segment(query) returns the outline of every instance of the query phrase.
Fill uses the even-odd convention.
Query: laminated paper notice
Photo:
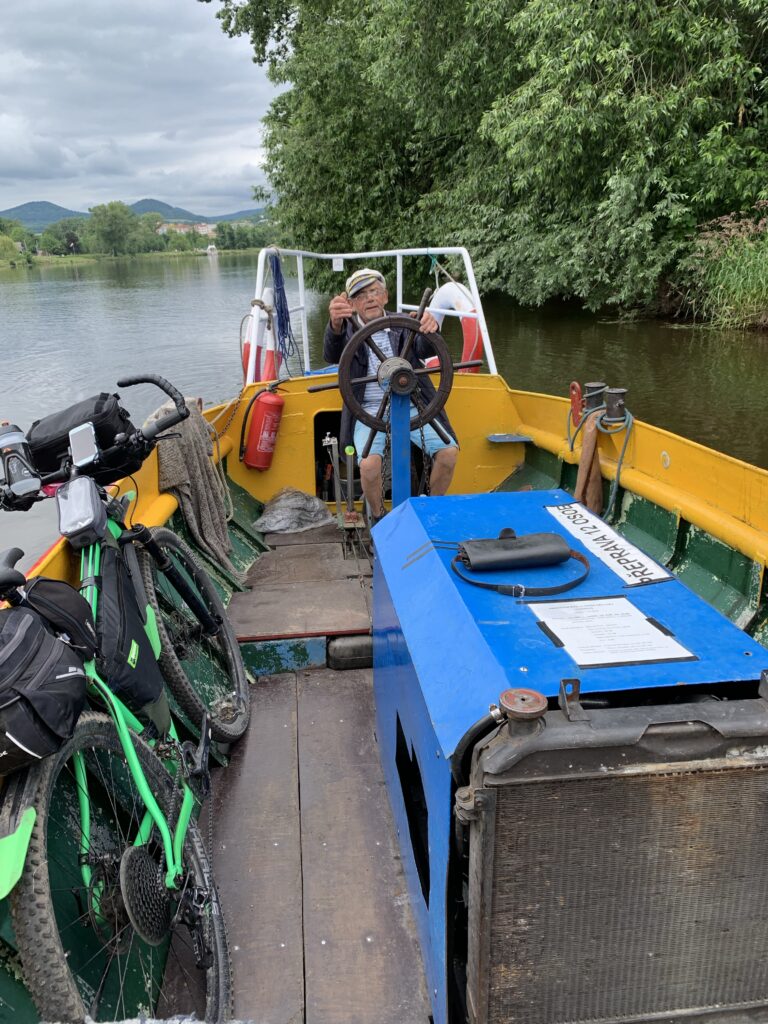
[[[627,587],[658,582],[672,578],[671,574],[638,548],[624,539],[601,519],[590,512],[579,503],[569,503],[564,505],[546,506],[546,511],[555,518],[562,527],[582,542],[589,554],[595,556],[607,565],[622,579]]]
[[[528,605],[542,630],[557,647],[561,647],[581,668],[593,668],[650,663],[697,660],[696,656],[679,643],[663,625],[648,617],[625,597],[537,602]]]

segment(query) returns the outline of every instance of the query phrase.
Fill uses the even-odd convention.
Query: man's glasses
[[[364,288],[351,297],[350,301],[356,301],[363,298],[385,293],[386,289],[380,284],[372,284]]]

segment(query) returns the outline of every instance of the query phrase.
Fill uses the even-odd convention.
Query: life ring
[[[254,302],[242,351],[244,381],[248,383],[248,370],[251,348],[255,345],[256,350],[253,381],[277,380],[279,368],[279,355],[276,350],[271,311],[275,302],[272,288],[265,288],[259,303]]]
[[[454,281],[448,281],[435,291],[430,301],[429,308],[441,328],[445,316],[439,310],[451,309],[461,312],[476,314],[477,310],[470,292],[466,286]],[[483,358],[483,343],[479,320],[476,316],[460,317],[463,339],[461,362]],[[476,373],[480,370],[479,366],[456,371],[460,373]],[[433,357],[425,361],[425,366],[435,366],[437,361]]]

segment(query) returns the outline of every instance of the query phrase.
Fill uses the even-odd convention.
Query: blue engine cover
[[[531,688],[551,697],[558,695],[561,679],[579,677],[582,695],[676,685],[757,680],[768,665],[768,652],[674,578],[645,586],[627,587],[624,578],[569,532],[546,508],[574,502],[563,490],[410,499],[389,514],[374,528],[375,560],[373,593],[374,673],[378,739],[420,937],[435,1022],[446,1022],[447,923],[446,893],[453,795],[450,759],[461,738],[506,688]],[[527,602],[465,584],[449,568],[454,551],[434,547],[434,542],[458,542],[474,538],[495,537],[507,526],[519,533],[561,532],[573,548],[587,554],[592,569],[587,581],[557,600],[622,596],[676,638],[696,660],[581,668],[543,632]],[[532,587],[554,586],[578,575],[582,567],[572,560],[552,567],[486,574],[477,578]]]

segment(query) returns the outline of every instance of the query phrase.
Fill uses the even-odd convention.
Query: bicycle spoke
[[[190,993],[194,993],[197,987],[194,983],[193,979],[186,968],[174,946],[175,941],[178,936],[178,932],[174,932],[174,937],[171,942],[169,949],[182,973],[185,977],[187,981],[187,988]],[[182,945],[194,953],[192,946],[180,940]],[[164,990],[161,988],[160,993]]]
[[[90,1015],[94,1020],[97,1017],[99,1006],[103,992],[111,967],[116,955],[116,951],[113,951],[109,958],[98,985],[90,1006]]]

